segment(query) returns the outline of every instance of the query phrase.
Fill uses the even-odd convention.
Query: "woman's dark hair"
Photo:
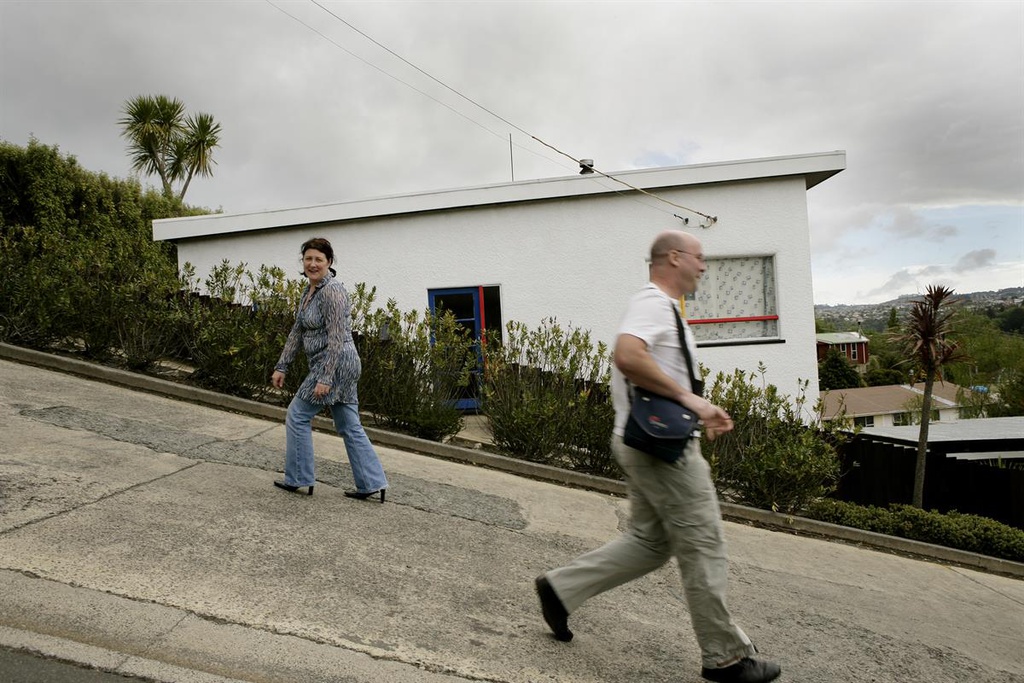
[[[326,256],[330,264],[334,264],[334,252],[331,243],[325,238],[311,238],[303,243],[300,249],[300,253],[304,256],[305,252],[310,249],[318,250]],[[337,274],[333,267],[328,267],[331,273],[336,276]]]

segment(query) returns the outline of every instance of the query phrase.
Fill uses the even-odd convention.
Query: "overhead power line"
[[[584,167],[580,160],[548,143],[476,101],[453,88],[395,52],[335,13],[322,5],[318,0],[309,0],[314,4],[351,29],[398,59],[459,97],[545,146],[575,162],[580,168]],[[718,218],[670,201],[659,196],[625,182],[588,164],[588,168],[608,179],[621,184],[631,189],[668,204],[676,208],[704,217],[713,223]]]
[[[317,0],[309,0],[315,5],[335,19],[399,60],[462,99],[546,147],[571,160],[581,168],[585,167],[582,161],[537,137],[509,120],[453,88],[395,52],[326,7]],[[504,141],[504,136],[429,94],[395,76],[344,47],[317,29],[274,4],[271,0],[266,0],[269,4],[345,52],[392,79],[434,101]],[[602,171],[588,163],[586,167],[603,177],[660,202],[707,219],[709,226],[717,221],[716,217],[676,203],[640,188]],[[520,148],[535,154],[532,150],[516,145]],[[672,215],[683,220],[679,215]]]
[[[483,124],[424,91],[414,86],[348,49],[331,38],[313,26],[275,4],[270,0],[265,0],[273,7],[290,18],[316,34],[339,49],[395,81],[437,103],[503,141],[506,139],[504,135],[489,128]],[[535,151],[516,143],[515,146],[535,156],[557,163],[553,160],[542,156]],[[339,17],[317,3],[313,3],[337,19],[362,35],[363,34]],[[373,41],[376,44],[386,50],[387,48]],[[557,164],[565,168],[569,168],[561,164]],[[374,39],[366,37],[372,41]]]

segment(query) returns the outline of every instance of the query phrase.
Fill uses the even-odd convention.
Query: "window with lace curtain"
[[[745,257],[711,258],[707,259],[707,270],[701,279],[696,293],[687,297],[685,301],[687,319],[698,342],[712,342],[777,339],[779,335],[776,280],[773,256],[750,256]]]

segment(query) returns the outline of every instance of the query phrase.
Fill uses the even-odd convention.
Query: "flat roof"
[[[869,342],[868,338],[857,332],[836,332],[832,333],[820,333],[816,334],[816,341],[831,344]]]
[[[946,457],[958,460],[974,461],[981,460],[1013,460],[1024,459],[1024,451],[986,451],[982,452],[966,452],[948,453]]]
[[[348,201],[307,207],[236,214],[218,214],[153,220],[153,240],[177,240],[293,226],[353,220],[392,215],[559,198],[620,193],[628,188],[597,173],[417,193]],[[761,179],[803,176],[808,190],[846,168],[845,150],[821,153],[614,172],[608,173],[633,186],[649,191],[666,188]]]
[[[974,442],[1004,440],[1024,441],[1024,416],[1009,417],[964,419],[953,422],[929,422],[928,440],[929,444]],[[873,427],[862,429],[860,433],[866,437],[906,444],[917,444],[920,426],[916,425]]]

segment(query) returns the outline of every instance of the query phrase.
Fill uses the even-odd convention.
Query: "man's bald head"
[[[659,234],[652,243],[650,255],[650,280],[671,296],[677,298],[695,292],[700,278],[706,269],[706,264],[699,239],[688,233],[677,230],[668,230]]]
[[[651,263],[656,263],[663,260],[672,250],[684,251],[692,251],[693,249],[691,242],[697,242],[696,238],[682,231],[676,230],[666,230],[659,234],[652,243],[650,251],[650,259]]]

